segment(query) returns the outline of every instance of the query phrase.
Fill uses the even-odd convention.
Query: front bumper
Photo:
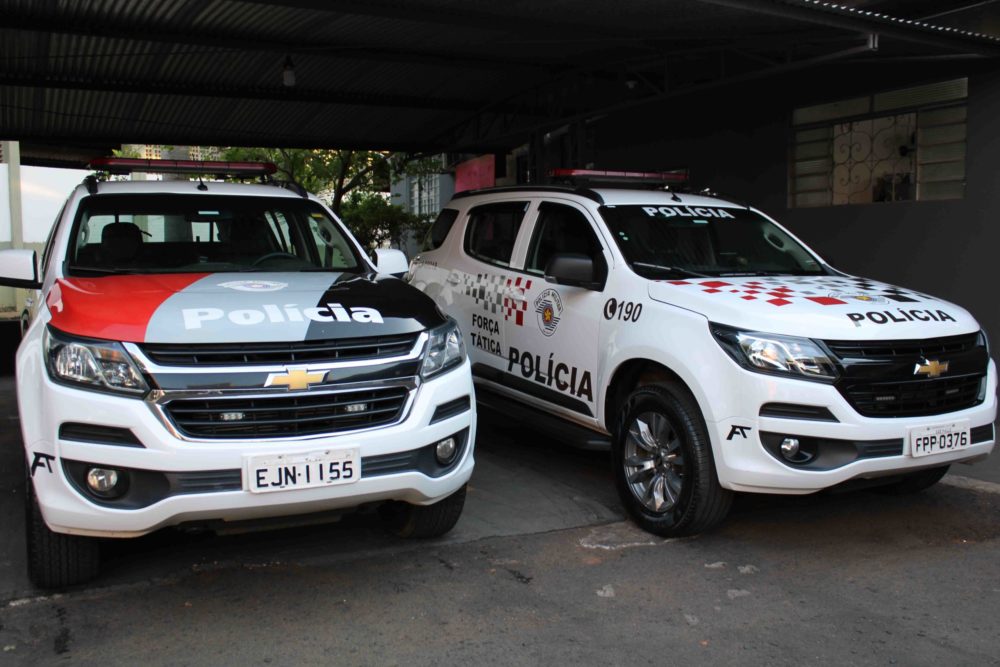
[[[992,426],[997,414],[997,376],[995,362],[989,361],[984,400],[980,405],[951,413],[920,417],[874,418],[861,416],[832,385],[765,375],[744,370],[727,359],[714,368],[720,376],[717,386],[726,388],[727,400],[716,402],[729,408],[723,418],[708,422],[716,465],[722,487],[738,491],[786,494],[808,494],[860,478],[874,478],[985,458],[994,449],[995,435]],[[947,424],[966,419],[973,432],[973,443],[962,449],[928,456],[912,457],[908,436],[910,430],[919,427]],[[781,460],[775,453],[775,434],[823,442],[836,441],[841,450],[856,450],[858,455],[842,453],[829,469],[805,469]],[[760,415],[762,405],[775,403],[826,408],[835,421],[767,416]]]
[[[473,470],[476,421],[470,367],[466,364],[420,385],[414,392],[405,418],[395,425],[328,436],[257,441],[201,440],[182,439],[162,419],[162,413],[149,402],[72,388],[51,382],[44,370],[27,378],[19,367],[23,436],[38,501],[47,524],[56,532],[107,537],[136,537],[167,526],[194,521],[235,521],[336,510],[389,500],[421,504],[432,504],[459,490],[469,479]],[[464,432],[465,444],[460,459],[439,476],[426,475],[417,465],[408,470],[366,475],[363,464],[361,479],[354,483],[256,494],[232,486],[232,473],[243,469],[245,456],[276,453],[303,454],[325,449],[358,448],[363,461],[382,462]],[[143,507],[120,508],[91,497],[69,478],[69,470],[80,462],[122,469],[153,471],[170,480],[229,475],[230,485],[194,492],[171,493]],[[131,430],[142,447],[84,442],[59,436],[59,426],[68,423],[96,425]],[[433,421],[438,407],[468,396],[470,408]]]

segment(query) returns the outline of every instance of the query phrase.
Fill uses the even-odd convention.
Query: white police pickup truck
[[[71,194],[52,231],[39,264],[31,250],[0,250],[0,283],[37,290],[38,308],[17,352],[17,391],[26,462],[28,501],[27,539],[29,575],[38,586],[55,587],[81,582],[99,573],[99,537],[132,537],[177,524],[216,526],[223,522],[378,506],[397,534],[420,537],[444,534],[458,521],[474,461],[475,418],[472,383],[460,329],[428,297],[390,274],[405,274],[407,261],[399,251],[380,251],[376,267],[330,210],[299,188],[197,181],[100,182],[91,177]],[[272,174],[274,165],[102,159],[97,167],[111,171]]]
[[[985,335],[971,315],[958,306],[926,295],[838,272],[761,211],[723,199],[618,183],[615,187],[516,187],[459,193],[430,229],[426,249],[410,263],[410,279],[462,325],[482,398],[495,393],[561,420],[565,429],[583,425],[595,435],[609,433],[619,496],[632,517],[645,529],[663,535],[690,534],[710,528],[726,517],[733,491],[807,494],[855,480],[875,481],[896,492],[915,492],[936,483],[953,463],[981,460],[993,449],[997,374]]]

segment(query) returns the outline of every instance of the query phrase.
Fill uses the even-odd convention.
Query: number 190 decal
[[[608,320],[615,320],[637,322],[640,316],[643,308],[642,304],[628,301],[618,301],[614,298],[610,298],[605,304],[604,309],[604,317]]]

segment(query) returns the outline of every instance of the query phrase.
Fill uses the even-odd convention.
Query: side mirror
[[[601,289],[601,285],[596,278],[595,266],[592,258],[586,255],[569,253],[560,253],[552,256],[544,272],[546,281],[556,284],[581,287],[586,289],[595,290]]]
[[[401,251],[396,249],[376,249],[374,252],[374,260],[378,274],[387,274],[401,278],[408,272],[409,264],[405,254]]]
[[[37,270],[37,259],[35,250],[15,249],[0,250],[0,285],[38,290],[41,286]]]

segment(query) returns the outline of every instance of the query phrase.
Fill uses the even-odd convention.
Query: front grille
[[[420,333],[401,335],[294,342],[270,343],[192,344],[145,344],[140,346],[144,354],[156,364],[164,366],[226,366],[248,364],[270,364],[321,363],[348,360],[375,360],[407,355],[412,349]]]
[[[178,473],[164,473],[170,484],[170,495],[206,493],[242,490],[242,474],[240,469],[223,470],[198,471]]]
[[[914,357],[935,357],[943,355],[968,352],[978,345],[979,333],[933,339],[884,341],[824,341],[834,355],[843,360],[858,359],[881,359],[890,360]]]
[[[217,439],[267,437],[289,437],[343,432],[392,424],[401,418],[409,392],[405,387],[391,387],[324,394],[285,394],[248,398],[233,398],[177,399],[165,404],[165,411],[180,432],[189,437]]]
[[[890,382],[861,382],[841,385],[841,391],[856,410],[864,416],[877,417],[901,417],[943,414],[968,408],[978,404],[982,375]]]
[[[823,341],[835,358],[842,373],[835,386],[858,413],[870,417],[909,417],[938,415],[970,408],[981,402],[980,391],[989,361],[980,334],[972,334],[926,339],[880,341]],[[916,372],[930,360],[947,366],[941,377],[927,377]]]

